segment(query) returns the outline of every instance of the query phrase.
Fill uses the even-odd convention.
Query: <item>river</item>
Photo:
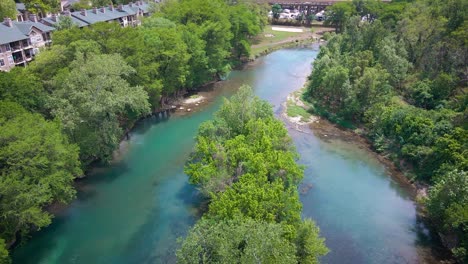
[[[269,101],[278,115],[282,104],[289,93],[302,87],[311,69],[311,64],[318,52],[316,48],[282,49],[257,60],[240,71],[233,71],[227,80],[213,85],[217,95],[201,109],[188,115],[171,117],[167,120],[147,119],[135,128],[121,158],[110,165],[94,169],[88,177],[77,182],[79,191],[77,199],[67,208],[60,210],[50,226],[32,235],[32,238],[13,252],[14,263],[87,263],[174,263],[178,237],[183,236],[198,217],[198,198],[196,190],[187,183],[187,177],[183,172],[184,163],[194,145],[194,137],[200,123],[211,118],[222,102],[222,96],[231,96],[241,84],[251,84],[258,96]],[[390,178],[384,167],[373,156],[357,147],[341,141],[324,141],[310,133],[298,132],[290,127],[289,131],[301,157],[300,162],[306,166],[304,183],[313,187],[306,193],[300,195],[303,206],[303,217],[309,217],[317,222],[331,252],[322,259],[323,263],[432,263],[430,233],[418,218],[415,204],[405,190]]]

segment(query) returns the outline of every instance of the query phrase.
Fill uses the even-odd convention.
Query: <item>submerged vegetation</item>
[[[0,72],[0,217],[0,258],[2,263],[8,259],[6,249],[26,234],[50,224],[52,215],[45,209],[54,202],[65,203],[74,198],[73,179],[82,175],[92,162],[110,160],[126,130],[130,129],[137,120],[164,104],[168,97],[175,96],[188,89],[194,89],[225,74],[241,58],[249,56],[251,36],[260,33],[266,22],[259,6],[245,2],[233,3],[221,0],[181,0],[168,2],[159,6],[159,11],[143,21],[142,26],[135,28],[122,28],[116,23],[98,23],[82,29],[75,27],[61,29],[53,33],[53,45],[36,56],[34,61],[24,68],[14,68],[10,73]]]
[[[305,96],[314,104],[314,108],[322,110],[321,114],[334,121],[351,121],[365,129],[376,150],[390,155],[400,167],[412,173],[409,177],[432,185],[426,203],[429,215],[441,232],[455,242],[448,245],[457,259],[464,263],[468,260],[468,180],[466,172],[468,168],[467,95],[467,61],[468,3],[462,0],[440,1],[395,1],[385,5],[377,1],[355,1],[333,5],[328,11],[328,23],[335,26],[340,34],[327,34],[328,44],[322,48],[314,63],[314,67]]]
[[[271,106],[266,102],[254,96],[250,87],[243,86],[230,100],[226,99],[214,119],[201,124],[196,140],[197,144],[185,169],[191,183],[197,185],[200,190],[209,200],[209,209],[202,218],[190,231],[177,254],[180,263],[224,263],[228,262],[245,263],[255,262],[264,263],[318,263],[319,257],[329,252],[324,243],[324,239],[319,237],[318,227],[310,220],[301,220],[301,205],[297,187],[303,176],[303,168],[296,163],[297,154],[285,127],[280,120],[275,119]]]

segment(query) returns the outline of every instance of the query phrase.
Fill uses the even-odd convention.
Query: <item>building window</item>
[[[9,63],[12,64],[14,63],[13,56],[11,55],[9,55],[8,58]]]
[[[11,49],[10,44],[6,44],[5,46],[4,44],[6,51],[11,51]]]
[[[3,66],[5,66],[4,60],[2,59],[0,59],[0,67]]]

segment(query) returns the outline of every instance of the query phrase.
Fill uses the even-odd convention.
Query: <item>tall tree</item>
[[[17,67],[8,72],[0,72],[0,100],[16,102],[29,110],[42,111],[44,110],[44,102],[46,93],[39,78],[23,68]]]
[[[30,12],[34,14],[42,13],[44,16],[46,13],[59,11],[60,7],[60,2],[55,0],[24,0],[23,2],[25,3],[26,9]]]
[[[452,250],[456,257],[463,263],[468,261],[468,253],[466,249],[468,246],[468,237],[466,234],[468,227],[468,174],[464,171],[459,171],[455,170],[447,173],[430,191],[427,203],[428,208],[431,215],[442,227],[442,229],[449,230],[455,230],[460,236],[460,245]]]
[[[348,20],[352,15],[356,14],[356,11],[354,5],[350,2],[339,2],[327,7],[327,8],[325,24],[328,25],[334,26],[336,30],[336,32],[342,32],[344,29]]]
[[[18,12],[16,8],[16,5],[14,0],[1,0],[0,3],[0,19],[8,18],[15,19],[16,19],[17,14]]]
[[[0,151],[0,218],[0,238],[6,239],[10,243],[15,240],[16,233],[26,234],[32,229],[39,229],[50,224],[52,215],[43,209],[48,205],[54,202],[68,203],[74,196],[75,192],[72,185],[74,178],[82,174],[78,157],[78,147],[69,143],[67,137],[61,133],[60,122],[50,121],[45,121],[43,117],[37,114],[31,114],[15,103],[0,101]]]
[[[295,248],[293,244],[285,238],[285,232],[281,225],[248,219],[236,218],[229,220],[214,221],[204,218],[192,228],[177,254],[179,263],[268,263],[297,263]]]
[[[297,189],[297,185],[303,177],[303,169],[295,161],[296,155],[291,141],[283,124],[273,116],[271,105],[253,96],[252,91],[249,87],[241,87],[240,91],[223,105],[215,115],[215,119],[202,124],[197,137],[197,146],[185,169],[190,178],[191,183],[196,184],[211,201],[208,211],[203,218],[190,232],[177,255],[180,262],[222,263],[226,261],[240,263],[255,261],[271,263],[318,263],[318,259],[328,251],[318,234],[319,230],[312,221],[301,221],[301,206]],[[289,248],[278,248],[281,243]],[[277,239],[280,233],[283,243]],[[220,223],[213,229],[213,223]],[[261,233],[265,235],[256,237]]]
[[[179,2],[173,1],[169,1],[161,8],[162,14],[172,21],[185,25],[196,24],[198,29],[194,33],[205,42],[205,53],[207,57],[207,64],[208,68],[203,70],[203,76],[207,76],[209,80],[217,75],[225,73],[229,68],[228,59],[230,55],[231,47],[231,40],[233,36],[231,32],[231,24],[229,20],[229,7],[225,1],[221,0],[214,0],[210,1],[204,0],[184,0]]]
[[[86,59],[82,56],[78,56],[76,60],[72,63],[70,72],[63,77],[60,82],[55,82],[56,87],[49,100],[52,115],[62,121],[64,129],[71,139],[80,146],[80,155],[82,160],[86,164],[96,159],[106,161],[110,159],[112,153],[119,144],[123,132],[120,124],[128,125],[135,121],[138,117],[149,112],[148,96],[142,87],[131,87],[124,78],[135,71],[127,65],[119,55],[97,55]]]

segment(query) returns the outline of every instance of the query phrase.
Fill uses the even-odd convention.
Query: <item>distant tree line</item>
[[[303,168],[296,163],[297,154],[287,130],[281,122],[275,118],[271,106],[266,102],[254,96],[250,87],[245,86],[228,101],[227,98],[213,119],[201,124],[196,140],[196,146],[185,169],[191,183],[196,185],[209,201],[209,209],[193,228],[189,232],[177,254],[178,263],[319,263],[319,257],[326,254],[328,250],[319,234],[319,229],[312,220],[301,220],[302,205],[299,199],[298,186],[303,176]]]
[[[415,180],[433,185],[425,202],[428,214],[442,233],[453,239],[452,251],[460,262],[468,262],[468,177],[466,173],[468,166],[468,156],[467,107],[468,103],[467,78],[468,2],[463,0],[437,1],[422,0],[412,1],[394,1],[384,4],[379,1],[355,0],[351,2],[335,4],[328,9],[327,23],[336,27],[338,34],[327,35],[328,44],[322,47],[314,66],[305,96],[314,104],[314,111],[338,123],[359,125],[373,143],[375,150],[387,154]]]
[[[8,262],[8,247],[31,231],[37,230],[50,224],[52,216],[45,208],[54,202],[67,203],[76,196],[72,184],[74,179],[81,176],[94,160],[105,162],[110,160],[125,131],[131,128],[138,119],[156,109],[170,96],[174,96],[187,89],[194,89],[224,74],[243,57],[249,55],[251,37],[261,32],[265,22],[262,10],[255,5],[241,1],[232,5],[222,0],[181,0],[168,2],[160,7],[160,11],[144,20],[140,28],[123,28],[113,23],[100,23],[81,29],[73,27],[56,31],[53,35],[53,45],[36,56],[34,61],[24,68],[16,67],[10,73],[0,71],[0,262]]]

